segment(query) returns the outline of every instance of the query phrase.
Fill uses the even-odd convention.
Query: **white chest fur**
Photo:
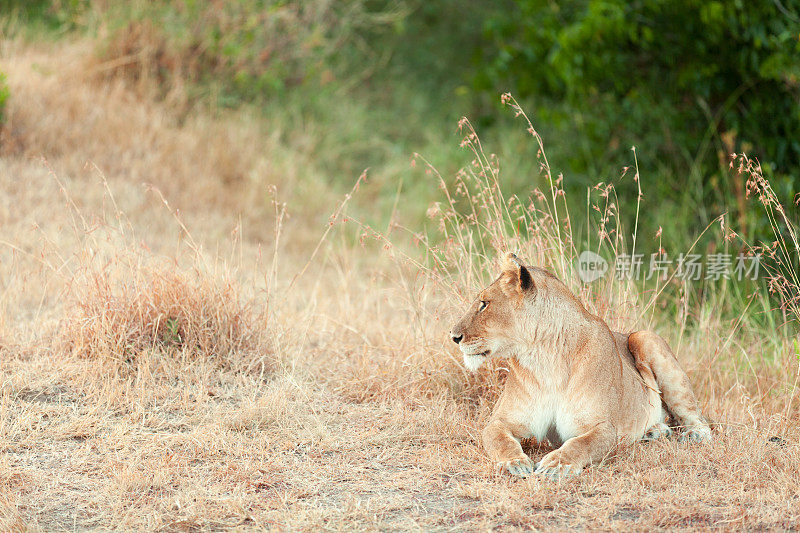
[[[549,438],[552,444],[557,445],[577,435],[577,431],[571,411],[562,396],[556,393],[546,393],[538,396],[525,404],[518,407],[511,416],[514,422],[526,429],[526,437],[532,437],[539,441]],[[561,442],[552,442],[556,440]]]

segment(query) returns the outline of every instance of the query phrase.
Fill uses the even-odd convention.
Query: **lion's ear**
[[[528,269],[526,268],[515,254],[510,252],[505,255],[503,262],[503,276],[508,284],[516,291],[522,295],[524,295],[529,292],[535,290],[535,285],[532,277]]]
[[[503,273],[514,270],[517,270],[518,268],[523,266],[522,261],[512,252],[507,252],[503,257],[501,261],[501,268]]]
[[[531,291],[534,287],[534,283],[531,274],[525,266],[519,265],[519,281],[520,287],[523,293]]]

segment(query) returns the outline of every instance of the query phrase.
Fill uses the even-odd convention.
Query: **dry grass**
[[[480,159],[462,185],[473,188],[476,208],[477,220],[458,219],[449,206],[439,210],[451,238],[439,249],[419,235],[422,254],[391,243],[400,238],[357,225],[366,247],[332,246],[336,227],[305,270],[315,244],[301,221],[290,225],[248,195],[259,187],[223,179],[228,157],[238,175],[259,175],[261,187],[293,172],[291,163],[261,175],[252,169],[269,168],[272,153],[243,147],[217,132],[237,133],[238,121],[198,116],[181,125],[172,122],[168,102],[140,102],[121,84],[62,73],[61,62],[85,69],[81,44],[56,51],[3,42],[1,64],[12,88],[10,136],[0,168],[0,530],[164,529],[173,531],[230,529],[433,529],[540,528],[655,529],[795,529],[800,528],[800,445],[797,343],[692,309],[678,319],[653,312],[659,299],[623,284],[582,291],[582,298],[621,327],[653,323],[676,344],[705,409],[719,424],[714,445],[697,447],[668,440],[621,449],[615,459],[565,483],[499,478],[482,452],[478,437],[502,381],[502,365],[468,376],[445,335],[461,303],[486,276],[496,247],[526,246],[528,256],[561,272],[576,288],[564,218],[557,180],[534,207],[500,203],[492,161],[466,132]],[[599,203],[610,246],[625,246],[606,204]],[[523,219],[525,232],[499,225],[508,212]],[[140,185],[152,182],[181,214]]]
[[[111,273],[106,270],[89,274],[86,279],[72,284],[71,305],[64,322],[62,336],[72,354],[84,357],[134,363],[137,357],[152,350],[181,352],[190,361],[196,358],[227,363],[251,352],[267,348],[258,341],[269,327],[265,320],[259,320],[241,300],[232,281],[216,282],[198,272],[178,273],[164,266],[154,268],[136,263]]]

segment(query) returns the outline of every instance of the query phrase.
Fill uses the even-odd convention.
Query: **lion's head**
[[[507,357],[514,355],[520,337],[518,327],[521,306],[527,306],[535,300],[538,289],[534,277],[540,272],[532,272],[520,262],[514,254],[508,253],[505,259],[500,276],[490,285],[482,290],[463,316],[451,330],[451,335],[454,342],[458,344],[463,356],[466,367],[473,371],[479,368],[487,358],[494,356]]]

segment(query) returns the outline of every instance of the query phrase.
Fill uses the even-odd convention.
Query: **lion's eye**
[[[478,312],[480,312],[484,310],[487,307],[489,302],[487,301],[480,301],[480,306]]]

